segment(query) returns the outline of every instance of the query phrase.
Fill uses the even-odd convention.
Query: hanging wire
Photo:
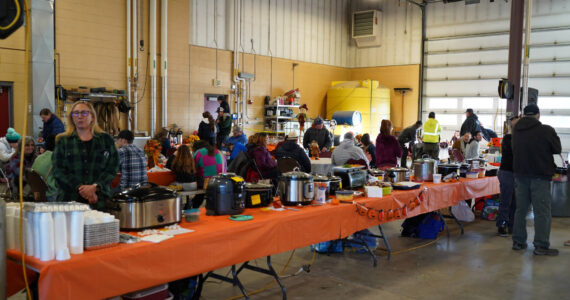
[[[215,61],[216,65],[215,74],[216,82],[218,79],[218,52],[217,33],[217,4],[218,0],[214,0],[214,39],[215,49]]]

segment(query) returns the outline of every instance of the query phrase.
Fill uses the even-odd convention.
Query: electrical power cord
[[[23,115],[23,135],[22,135],[19,172],[19,201],[20,207],[19,234],[21,254],[21,261],[26,292],[28,300],[32,299],[31,293],[27,276],[27,271],[25,257],[25,252],[23,232],[23,183],[24,163],[24,159],[26,140],[28,125],[28,115],[27,111],[30,98],[29,91],[22,109]],[[25,18],[26,16],[25,29],[25,54],[26,66],[29,67],[30,59],[30,48],[31,30],[30,25],[31,20],[28,8],[28,0],[24,0]],[[29,89],[29,76],[26,76],[25,84],[27,92]]]
[[[286,263],[280,272],[278,274],[279,279],[283,279],[299,275],[303,272],[310,273],[310,268],[316,260],[317,252],[313,250],[313,255],[311,260],[308,264],[304,265],[296,272],[290,275],[282,276],[284,272],[288,269],[290,262],[291,262],[296,250],[293,250],[291,254]],[[248,295],[253,295],[258,294],[268,289],[275,284],[276,280],[273,280],[261,288],[254,291],[248,293]],[[240,299],[244,297],[243,295],[238,295],[225,299],[228,300],[235,300]]]
[[[10,29],[17,23],[20,18],[21,14],[21,8],[18,0],[14,0],[15,5],[16,9],[16,14],[13,20],[6,26],[0,26],[0,30],[8,30]],[[25,5],[26,7],[26,4]]]
[[[294,249],[287,262],[279,273],[278,275],[280,279],[284,279],[296,276],[303,272],[310,273],[310,268],[316,260],[317,252],[313,250],[313,255],[311,260],[308,264],[304,265],[296,272],[292,274],[283,276],[282,275],[287,269],[295,253]],[[396,255],[409,252],[415,250],[423,248],[433,244],[443,238],[443,234],[436,239],[428,242],[421,245],[397,251],[392,251],[390,255]],[[275,279],[259,289],[248,293],[248,295],[254,295],[262,292],[268,289],[275,284]],[[238,295],[225,299],[228,300],[235,300],[240,299],[244,297],[243,295]],[[375,252],[387,252],[387,249],[383,248],[377,248]],[[456,232],[457,230],[452,231]]]

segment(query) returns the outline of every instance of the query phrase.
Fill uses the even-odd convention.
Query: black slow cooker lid
[[[155,201],[167,199],[176,197],[176,193],[172,190],[167,188],[158,186],[152,183],[144,183],[115,194],[113,197],[113,201],[124,202],[138,202]]]

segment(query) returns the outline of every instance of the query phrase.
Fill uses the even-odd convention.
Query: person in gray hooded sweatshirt
[[[369,165],[369,161],[366,156],[363,150],[359,147],[355,146],[354,141],[354,136],[352,132],[348,132],[344,134],[344,139],[339,146],[335,148],[332,154],[332,164],[336,166],[341,166],[345,164],[349,160],[364,160],[367,166]]]

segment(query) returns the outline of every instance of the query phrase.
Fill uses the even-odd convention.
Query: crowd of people
[[[76,201],[88,203],[95,209],[104,209],[106,200],[112,197],[113,192],[126,189],[147,181],[147,158],[143,150],[133,144],[134,134],[128,130],[121,131],[115,139],[98,127],[95,109],[89,102],[80,101],[73,104],[67,116],[67,126],[47,108],[40,112],[44,127],[37,144],[31,136],[23,138],[11,127],[0,140],[0,167],[5,175],[2,180],[7,180],[13,195],[17,195],[21,158],[25,170],[31,169],[43,178],[47,187],[46,196],[49,201]],[[229,106],[224,99],[219,99],[217,120],[208,112],[204,112],[198,131],[199,140],[190,145],[171,146],[167,129],[159,130],[154,138],[162,146],[161,153],[167,158],[166,167],[173,171],[177,182],[184,184],[196,182],[198,187],[204,188],[209,178],[227,171],[229,163],[242,155],[253,161],[255,167],[247,170],[246,181],[268,179],[275,182],[281,173],[277,160],[288,158],[296,161],[300,171],[311,173],[309,148],[316,143],[320,153],[330,153],[334,138],[324,125],[324,121],[319,117],[313,120],[312,126],[304,132],[302,144],[297,133],[292,131],[271,152],[268,148],[266,134],[261,132],[247,137],[240,126],[233,126]],[[527,237],[525,218],[530,206],[533,206],[535,221],[534,253],[538,255],[557,255],[557,250],[551,249],[549,243],[551,212],[550,180],[554,174],[553,154],[561,154],[560,140],[553,128],[540,122],[540,109],[532,103],[524,108],[523,116],[509,119],[507,131],[502,140],[502,159],[498,175],[501,191],[501,201],[497,223],[499,235],[513,234],[513,250],[525,250]],[[441,127],[434,112],[430,112],[425,123],[418,121],[406,128],[396,138],[391,120],[381,120],[380,131],[373,144],[368,133],[356,136],[351,132],[345,133],[342,140],[330,154],[332,165],[359,164],[372,168],[407,167],[407,156],[412,153],[412,159],[421,155],[439,160]],[[452,159],[460,161],[479,157],[481,140],[497,135],[481,126],[477,116],[472,109],[468,109],[462,126],[451,139]],[[119,186],[111,190],[111,181],[116,178],[121,173]],[[25,183],[23,193],[29,196],[34,195]],[[192,204],[198,208],[204,199],[199,197]]]

